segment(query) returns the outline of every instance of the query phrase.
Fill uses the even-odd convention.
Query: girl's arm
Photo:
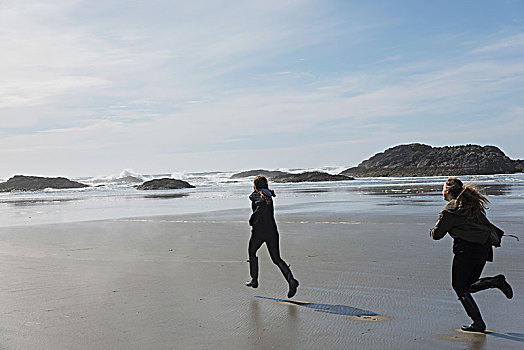
[[[435,225],[431,230],[430,228],[430,235],[433,240],[439,240],[443,238],[446,234],[452,227],[452,221],[451,214],[450,214],[445,211],[441,212],[438,220]]]
[[[267,205],[264,199],[260,199],[259,201],[255,202],[255,206],[256,205],[255,209],[251,215],[249,221],[250,226],[254,226],[262,214],[264,210],[266,205]]]

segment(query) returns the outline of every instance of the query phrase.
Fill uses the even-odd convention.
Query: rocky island
[[[524,171],[524,160],[512,160],[498,148],[494,146],[467,145],[436,147],[416,143],[396,146],[377,154],[362,162],[358,166],[342,171],[341,175],[360,177],[412,176],[437,176],[506,174]]]
[[[254,177],[258,175],[262,175],[273,181],[282,183],[289,182],[312,182],[335,181],[343,181],[352,180],[355,179],[349,176],[341,175],[333,175],[325,172],[315,171],[299,173],[298,174],[279,171],[264,170],[261,169],[257,170],[251,170],[242,172],[231,176],[232,179],[237,178]]]
[[[134,187],[140,190],[168,190],[175,189],[192,188],[196,187],[185,181],[169,178],[163,178],[161,179],[156,179],[144,182],[144,183]]]
[[[253,170],[245,171],[238,173],[235,174],[230,177],[232,179],[236,179],[248,177],[254,177],[258,175],[260,175],[264,176],[269,179],[272,179],[279,176],[288,175],[289,173],[281,171],[277,171],[259,169],[257,170]]]
[[[353,180],[354,178],[349,176],[341,175],[333,175],[328,173],[316,171],[306,172],[295,174],[287,174],[278,176],[271,179],[275,182],[283,183],[292,182],[314,182],[337,181],[344,181]]]
[[[47,188],[58,189],[63,189],[82,188],[89,187],[88,185],[73,181],[63,177],[58,177],[54,178],[31,176],[17,175],[0,184],[0,192],[35,191],[40,191]]]

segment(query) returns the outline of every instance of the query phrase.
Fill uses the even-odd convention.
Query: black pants
[[[459,242],[459,244],[455,243],[453,249],[455,254],[452,266],[452,287],[458,296],[470,292],[470,287],[474,282],[478,281],[484,268],[486,263],[490,257],[490,252],[488,247],[476,244],[472,245]]]
[[[463,255],[455,255],[453,260],[452,271],[452,286],[457,295],[459,296],[465,293],[470,292],[470,286],[480,278],[481,274],[486,263],[486,259],[473,259],[470,257]]]
[[[256,232],[252,232],[249,242],[248,247],[248,257],[256,257],[256,253],[263,243],[265,243],[270,255],[272,262],[278,266],[278,265],[282,263],[286,264],[280,256],[279,245],[279,234],[276,232],[262,232],[264,233]]]

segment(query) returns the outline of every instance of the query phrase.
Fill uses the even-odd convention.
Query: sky
[[[332,167],[350,167],[392,146],[416,142],[437,146],[471,144],[499,146],[511,159],[524,159],[524,0],[426,1],[381,1],[279,0],[251,1],[193,0],[189,1],[121,0],[89,1],[69,0],[0,0],[0,178],[6,179],[15,174],[68,177],[119,174],[124,168],[145,174],[197,171]]]

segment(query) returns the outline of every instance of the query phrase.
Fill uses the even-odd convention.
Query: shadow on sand
[[[353,307],[344,305],[340,305],[324,304],[302,301],[291,300],[287,299],[280,299],[268,297],[260,296],[254,296],[257,298],[278,302],[297,305],[312,309],[318,312],[340,315],[347,316],[359,317],[368,316],[381,316],[374,312]]]
[[[493,336],[493,337],[505,339],[519,342],[524,343],[524,334],[520,333],[511,332],[509,333],[501,333],[494,332],[486,334],[489,336]]]

